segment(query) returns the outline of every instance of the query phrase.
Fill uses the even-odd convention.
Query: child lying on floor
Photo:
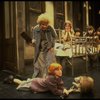
[[[64,83],[61,78],[62,76],[62,66],[60,64],[56,63],[52,63],[48,68],[48,76],[47,76],[44,78],[38,78],[28,79],[24,81],[22,81],[18,79],[14,79],[13,81],[18,84],[17,90],[20,90],[22,88],[27,88],[31,90],[35,93],[42,92],[51,91],[53,94],[61,96],[66,96],[70,93],[72,89],[71,90],[67,90],[64,86]]]
[[[76,82],[71,83],[74,85],[69,89],[71,90],[72,88],[72,92],[80,92],[82,94],[86,94],[93,93],[94,83],[94,79],[92,77],[88,76],[78,76],[80,77],[75,77],[74,80]]]

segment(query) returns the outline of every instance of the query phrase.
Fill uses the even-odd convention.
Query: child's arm
[[[72,84],[77,88],[80,88],[80,83],[73,82]]]
[[[65,95],[69,95],[70,91],[65,88],[64,88],[63,92]]]

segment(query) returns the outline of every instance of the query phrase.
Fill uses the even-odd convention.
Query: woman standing
[[[36,25],[33,29],[33,38],[32,43],[36,45],[33,46],[35,47],[34,60],[34,73],[32,77],[45,77],[47,73],[47,68],[52,62],[56,62],[56,60],[54,52],[54,48],[55,40],[57,36],[57,35],[54,29],[50,24],[50,20],[48,14],[46,13],[44,13],[40,15],[37,20],[38,25]]]

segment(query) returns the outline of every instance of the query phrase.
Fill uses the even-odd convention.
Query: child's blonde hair
[[[80,81],[80,88],[82,93],[88,93],[93,91],[94,83],[94,81],[92,77],[86,76],[81,76],[83,77],[79,77],[81,78]]]
[[[66,22],[65,20],[64,26],[66,26],[66,24],[69,24],[72,29],[72,22],[68,20]]]

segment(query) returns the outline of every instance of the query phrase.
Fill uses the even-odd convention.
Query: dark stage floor
[[[49,92],[44,93],[40,93],[34,94],[30,91],[17,91],[16,89],[16,85],[14,84],[5,84],[3,83],[3,79],[7,77],[9,74],[3,71],[0,71],[0,99],[20,99],[18,98],[23,99],[62,99],[58,96],[56,96]],[[94,92],[94,96],[81,96],[80,93],[73,93],[69,94],[69,96],[65,98],[68,99],[76,99],[91,98],[95,99],[100,98],[100,68],[99,68],[100,66],[98,66],[98,69],[94,64],[94,68],[91,69],[91,67],[88,71],[88,75],[92,76],[93,77],[95,81]],[[82,60],[81,59],[77,59],[73,60],[76,62],[74,63],[75,69],[75,73],[73,78],[71,74],[71,69],[68,67],[69,68],[65,67],[64,66],[64,71],[67,71],[65,72],[67,73],[63,72],[63,77],[62,77],[65,84],[66,88],[70,88],[72,86],[72,82],[74,77],[77,76],[85,74],[85,68],[84,68],[81,66],[85,64],[81,64],[85,62],[80,61]],[[26,66],[26,70],[27,70],[25,74],[25,76],[30,77],[32,73],[32,72],[31,68],[33,67]],[[77,65],[76,63],[77,61]],[[77,66],[79,67],[76,67]]]

